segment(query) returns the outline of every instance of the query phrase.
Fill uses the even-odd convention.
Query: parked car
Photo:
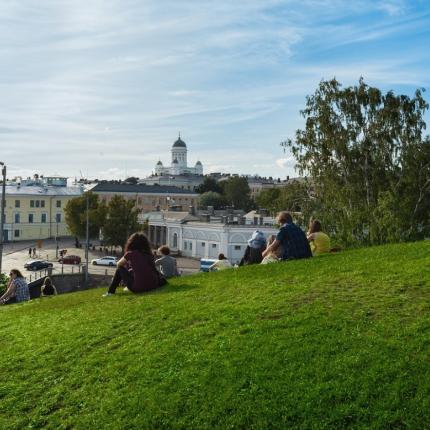
[[[98,259],[94,259],[90,262],[94,265],[112,266],[116,266],[118,260],[117,257],[111,256],[106,256]]]
[[[81,262],[81,257],[76,255],[68,255],[59,259],[58,262],[64,264],[80,264]]]
[[[24,264],[24,268],[28,270],[33,271],[42,270],[48,268],[53,267],[53,264],[48,262],[49,261],[41,260],[30,260]]]

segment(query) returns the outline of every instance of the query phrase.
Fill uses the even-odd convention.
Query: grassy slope
[[[141,296],[122,294],[106,299],[101,298],[101,289],[0,308],[0,428],[93,428],[180,429],[231,428],[236,429],[430,428],[430,242],[350,251],[309,260],[254,267],[176,279],[162,291]]]

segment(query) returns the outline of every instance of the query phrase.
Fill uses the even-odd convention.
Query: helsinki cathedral
[[[171,175],[175,176],[182,175],[203,175],[203,167],[201,162],[197,161],[194,167],[187,167],[187,147],[185,142],[181,138],[180,133],[178,138],[173,144],[171,151],[171,165],[168,167],[164,167],[161,161],[158,161],[155,168],[155,172],[156,176],[166,176]]]

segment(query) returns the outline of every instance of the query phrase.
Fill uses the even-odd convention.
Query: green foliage
[[[237,209],[249,210],[253,207],[253,203],[250,197],[250,190],[247,179],[245,177],[233,176],[222,182],[223,194],[225,198],[228,205],[233,206]]]
[[[3,273],[0,273],[0,296],[3,295],[6,290],[9,281],[9,277]]]
[[[383,94],[378,88],[369,87],[361,78],[357,86],[344,88],[334,79],[321,82],[314,95],[308,96],[306,106],[302,113],[306,121],[306,129],[297,131],[295,140],[282,143],[285,148],[290,148],[297,161],[297,166],[301,174],[311,177],[317,199],[315,203],[315,215],[322,220],[327,230],[338,237],[343,244],[348,245],[359,243],[374,244],[395,241],[421,239],[430,233],[429,219],[430,191],[430,141],[422,135],[425,125],[423,117],[428,105],[418,89],[413,98],[403,95],[396,96],[392,91]]]
[[[116,194],[108,203],[107,208],[106,220],[102,228],[103,241],[106,245],[117,246],[123,248],[129,236],[133,233],[142,229],[138,221],[139,210],[135,206],[134,200],[129,200]]]
[[[199,196],[199,207],[201,208],[205,208],[208,206],[212,206],[216,209],[219,209],[226,205],[226,199],[219,193],[211,191],[209,191],[204,193]]]
[[[204,179],[203,183],[196,187],[195,191],[200,194],[202,194],[210,191],[222,194],[222,188],[220,185],[214,178],[206,176]]]
[[[307,429],[330,430],[361,429],[426,429],[430,421],[429,314],[430,292],[429,272],[422,269],[430,266],[430,241],[353,250],[310,259],[235,269],[174,279],[161,291],[140,295],[120,293],[113,297],[102,298],[100,289],[58,296],[0,308],[0,336],[2,340],[0,359],[0,426],[1,430],[24,429],[273,429]]]
[[[89,232],[90,238],[99,238],[100,229],[104,224],[106,217],[106,207],[104,203],[99,201],[99,196],[93,193],[89,192],[79,197],[69,200],[64,210],[66,223],[73,236],[80,238],[86,237],[86,216],[87,212],[86,208],[87,200],[88,195],[89,211]]]

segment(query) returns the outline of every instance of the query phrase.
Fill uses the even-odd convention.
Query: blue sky
[[[0,5],[0,159],[8,163],[10,175],[59,174],[117,179],[132,175],[143,177],[149,174],[159,158],[166,164],[170,161],[170,148],[179,131],[188,145],[190,165],[201,159],[205,171],[221,171],[278,176],[294,175],[293,160],[278,145],[304,124],[299,112],[304,105],[306,95],[313,92],[321,79],[335,77],[345,85],[355,84],[361,75],[371,85],[412,95],[417,87],[430,88],[430,1],[376,0],[345,1],[341,0],[216,0],[1,0]]]

